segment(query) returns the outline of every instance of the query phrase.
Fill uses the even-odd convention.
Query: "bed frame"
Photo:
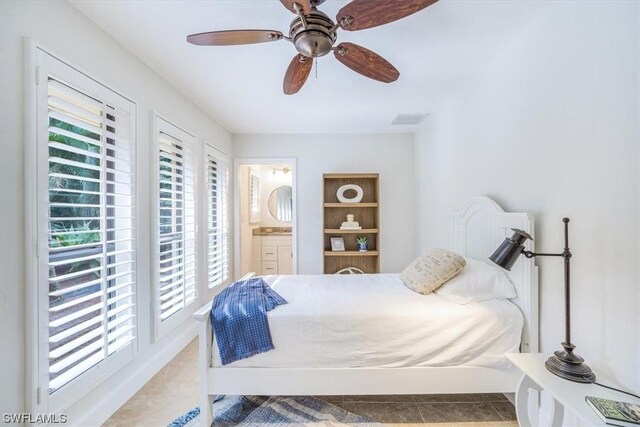
[[[464,366],[440,367],[367,368],[325,368],[307,369],[212,367],[212,330],[209,318],[211,302],[194,313],[194,317],[199,323],[199,361],[201,421],[203,425],[210,426],[212,422],[212,403],[215,395],[340,395],[410,394],[515,392],[520,376],[516,368],[512,367],[502,369]],[[486,197],[477,197],[468,201],[452,216],[453,228],[453,250],[466,256],[485,261],[506,236],[512,235],[510,228],[519,228],[534,236],[533,216],[525,213],[506,213],[497,203]],[[513,301],[521,310],[525,319],[520,352],[538,352],[538,294],[537,269],[532,262],[518,262],[508,274],[516,288],[518,296]],[[534,251],[533,242],[528,242],[528,250]]]

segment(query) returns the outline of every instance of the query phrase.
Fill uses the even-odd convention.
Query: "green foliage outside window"
[[[55,248],[80,245],[100,242],[100,220],[90,218],[100,218],[100,171],[84,167],[80,164],[100,166],[100,158],[80,153],[73,152],[73,148],[93,153],[100,154],[100,135],[50,117],[49,122],[50,127],[58,128],[79,136],[95,140],[96,144],[90,143],[51,131],[49,135],[49,143],[58,143],[69,147],[69,150],[49,146],[49,157],[69,160],[78,164],[64,164],[53,161],[49,161],[49,194],[51,203],[69,204],[69,207],[51,206],[50,211],[50,233],[63,233],[52,235],[50,239],[50,247]],[[85,178],[98,180],[98,182],[84,180]]]

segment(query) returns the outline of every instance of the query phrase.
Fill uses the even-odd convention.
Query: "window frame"
[[[138,352],[138,341],[140,326],[138,297],[139,293],[138,278],[139,254],[137,249],[138,233],[137,221],[139,205],[134,203],[131,216],[133,260],[135,267],[131,273],[133,278],[134,328],[135,340],[123,350],[94,365],[49,395],[49,311],[48,236],[49,220],[48,209],[49,199],[48,176],[49,137],[48,122],[48,80],[49,76],[80,92],[98,99],[128,114],[130,118],[131,182],[133,198],[137,196],[137,135],[136,128],[137,106],[135,102],[111,87],[97,80],[70,64],[49,53],[29,39],[25,39],[26,95],[25,146],[25,192],[26,280],[27,346],[27,382],[26,387],[27,407],[34,413],[57,412],[68,408],[133,359]]]
[[[153,141],[152,145],[153,157],[151,164],[152,201],[151,208],[151,236],[152,248],[151,253],[152,275],[152,291],[153,335],[156,341],[161,339],[190,317],[200,304],[202,295],[201,282],[201,246],[198,236],[199,222],[201,218],[201,204],[199,200],[200,192],[200,168],[199,163],[196,159],[200,156],[200,142],[194,135],[158,113],[153,113]],[[159,284],[160,280],[160,214],[159,210],[160,196],[159,192],[160,180],[159,176],[160,162],[159,158],[160,140],[160,133],[164,133],[192,147],[192,158],[194,204],[195,243],[194,241],[195,281],[196,297],[175,314],[163,321],[161,319],[160,294]]]

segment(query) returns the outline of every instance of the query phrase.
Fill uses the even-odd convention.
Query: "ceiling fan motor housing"
[[[318,57],[323,56],[329,53],[336,40],[336,33],[334,23],[326,14],[314,8],[305,18],[307,24],[306,29],[300,16],[293,20],[290,26],[290,37],[299,53],[308,57]]]

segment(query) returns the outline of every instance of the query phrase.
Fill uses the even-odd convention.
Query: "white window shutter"
[[[162,335],[174,326],[189,313],[185,311],[186,307],[197,299],[198,294],[197,281],[195,173],[195,138],[177,127],[157,116],[157,181],[158,185],[157,224],[157,289],[156,296],[158,336]]]
[[[207,162],[206,170],[208,203],[207,214],[208,242],[207,249],[208,284],[209,288],[225,283],[230,278],[230,238],[229,231],[230,227],[229,220],[230,213],[229,208],[229,171],[228,162],[214,149],[208,146],[206,158]]]
[[[261,211],[260,210],[260,180],[257,174],[255,174],[252,169],[250,172],[249,195],[249,222],[253,224],[260,222]]]
[[[47,84],[48,126],[48,280],[48,334],[49,392],[54,393],[99,363],[108,360],[120,350],[134,344],[136,339],[135,298],[134,167],[132,140],[131,111],[114,107],[107,101],[100,100],[49,76]]]

